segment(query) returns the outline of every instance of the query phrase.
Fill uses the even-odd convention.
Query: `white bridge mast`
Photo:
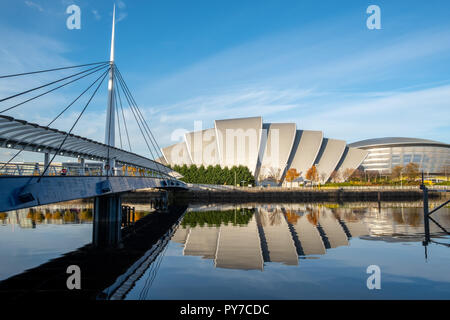
[[[114,79],[114,51],[115,29],[115,5],[114,3],[113,13],[112,32],[111,41],[110,62],[110,66],[108,86],[108,101],[106,121],[105,134],[105,144],[114,147],[115,145],[115,107]],[[115,163],[114,159],[110,159],[108,164],[111,171],[114,169]]]

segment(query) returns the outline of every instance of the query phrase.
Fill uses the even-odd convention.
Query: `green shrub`
[[[184,176],[181,180],[187,183],[210,184],[230,185],[234,185],[235,179],[238,186],[242,181],[246,181],[244,185],[250,184],[254,185],[255,180],[249,169],[245,166],[234,166],[231,168],[226,167],[222,169],[219,165],[206,167],[202,166],[198,167],[195,165],[186,166],[175,165],[170,168]]]

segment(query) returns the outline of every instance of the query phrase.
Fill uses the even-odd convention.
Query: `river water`
[[[361,203],[342,204],[223,204],[219,205],[203,204],[190,205],[167,239],[159,244],[159,250],[153,255],[135,262],[125,280],[116,282],[110,289],[111,297],[117,299],[450,299],[450,238],[432,221],[430,227],[432,242],[424,246],[423,210],[420,202],[390,203]],[[0,214],[0,281],[55,258],[90,243],[92,239],[92,204],[63,204]],[[443,208],[432,217],[443,227],[450,230],[450,208]],[[138,206],[136,215],[138,219],[152,213]]]

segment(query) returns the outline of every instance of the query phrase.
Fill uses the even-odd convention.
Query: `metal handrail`
[[[46,176],[103,176],[107,173],[100,167],[93,167],[87,166],[83,167],[79,166],[59,165],[51,164],[46,172]],[[43,164],[35,163],[36,164],[28,163],[0,163],[0,176],[39,176],[43,173],[45,168]],[[114,168],[114,176],[127,176],[144,177],[161,178],[161,174],[155,171],[148,169],[137,168],[128,166],[128,167],[123,166]]]

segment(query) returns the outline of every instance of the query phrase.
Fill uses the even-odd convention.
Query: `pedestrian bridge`
[[[181,176],[161,163],[161,149],[114,60],[115,8],[113,14],[110,60],[106,61],[35,71],[0,76],[0,87],[13,78],[55,74],[60,75],[68,70],[78,70],[78,72],[32,88],[20,88],[20,81],[16,81],[15,93],[6,97],[0,97],[0,148],[9,149],[12,156],[6,163],[0,163],[0,211],[5,211],[83,198],[94,198],[97,218],[113,223],[112,233],[117,232],[121,206],[120,194],[138,189],[153,188],[168,190],[186,190],[188,185],[177,179]],[[73,100],[61,109],[47,125],[36,124],[4,114],[22,107],[30,102],[76,82],[80,83],[81,79],[89,79],[89,84],[81,93],[75,92]],[[72,133],[77,126],[99,90],[105,83],[108,91],[105,136],[104,144]],[[127,120],[124,111],[127,106],[134,119],[145,143],[140,145],[148,148],[149,155],[145,156],[132,152],[133,137],[129,137]],[[62,131],[55,128],[54,123],[65,113],[78,107],[76,118],[68,131]],[[17,162],[16,157],[24,151],[44,154],[44,163],[25,164]],[[71,157],[78,160],[76,166],[63,166],[53,163],[57,156]],[[97,161],[96,165],[91,163],[86,165],[86,161]],[[28,110],[21,109],[21,118]]]
[[[177,179],[181,177],[178,173],[158,162],[128,151],[66,132],[6,116],[0,115],[0,147],[22,151],[28,151],[45,154],[45,163],[26,164],[10,162],[0,163],[0,211],[6,211],[71,200],[127,192],[139,189],[152,188],[168,190],[182,190],[187,189],[187,184]],[[49,160],[50,153],[80,159],[79,164],[72,168],[60,165],[51,164]],[[94,169],[86,166],[85,159],[103,162],[114,159],[115,167],[106,172],[102,167]]]

